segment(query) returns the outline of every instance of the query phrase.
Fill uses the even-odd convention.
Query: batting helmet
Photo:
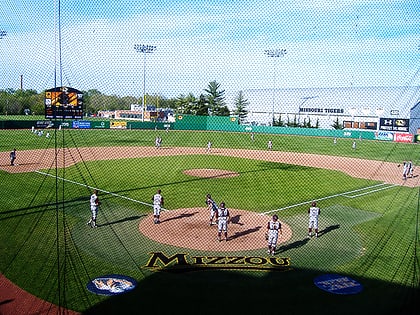
[[[316,202],[314,200],[311,205],[313,206],[311,207],[315,207],[316,206]]]
[[[278,220],[278,216],[276,215],[277,214],[273,215],[273,220],[276,221]]]
[[[223,202],[221,202],[220,205],[221,208],[225,208],[225,203]]]

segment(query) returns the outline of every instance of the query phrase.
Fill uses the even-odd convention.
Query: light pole
[[[271,126],[275,125],[274,124],[274,110],[275,98],[276,78],[276,65],[277,65],[276,61],[278,57],[283,57],[286,53],[286,49],[271,49],[269,50],[265,50],[264,53],[269,57],[273,57],[275,58],[273,62],[274,63],[273,70],[273,87],[272,106],[272,119]]]
[[[298,112],[298,124],[300,127],[300,117],[301,109],[304,103],[310,99],[313,99],[318,97],[320,96],[307,96],[300,98],[304,101],[299,105]]]
[[[135,50],[140,53],[143,53],[143,104],[142,109],[143,107],[142,114],[142,121],[144,121],[145,110],[146,102],[145,80],[146,66],[146,54],[148,53],[152,53],[155,49],[156,51],[156,46],[140,44],[135,44],[134,47]]]

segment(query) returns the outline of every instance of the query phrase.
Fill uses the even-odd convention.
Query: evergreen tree
[[[244,123],[246,120],[248,114],[247,107],[249,105],[249,101],[246,99],[245,99],[242,91],[239,91],[238,95],[235,99],[235,108],[233,113],[239,117],[239,123]]]
[[[231,113],[230,112],[225,103],[225,95],[224,97],[225,91],[223,90],[219,90],[221,84],[220,84],[215,81],[211,81],[208,86],[208,88],[204,90],[207,94],[206,96],[209,107],[209,115],[223,116],[227,116]]]
[[[334,129],[338,130],[343,129],[343,125],[339,123],[338,116],[332,125],[331,125]]]

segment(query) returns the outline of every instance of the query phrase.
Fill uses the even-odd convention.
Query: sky
[[[103,93],[141,98],[144,92],[169,98],[191,93],[198,97],[212,80],[218,82],[227,95],[236,95],[240,90],[263,89],[386,86],[415,86],[420,84],[420,2],[416,0],[196,0],[161,0],[157,1],[111,0],[0,0],[0,31],[7,34],[0,39],[0,60],[1,66],[0,89],[13,88],[35,89],[39,92],[57,86],[69,86],[83,91],[96,89]],[[144,54],[133,49],[136,44],[157,46],[152,53]],[[273,49],[286,50],[286,55],[270,58],[264,51]]]

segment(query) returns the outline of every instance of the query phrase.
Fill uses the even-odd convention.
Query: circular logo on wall
[[[113,274],[111,275],[107,275],[98,277],[88,282],[87,289],[91,292],[95,294],[108,296],[121,294],[133,290],[137,285],[137,281],[130,277],[122,275]]]
[[[363,287],[360,283],[350,277],[336,274],[326,274],[316,277],[314,280],[314,284],[319,288],[330,293],[346,295],[351,294],[356,294],[362,291]]]

